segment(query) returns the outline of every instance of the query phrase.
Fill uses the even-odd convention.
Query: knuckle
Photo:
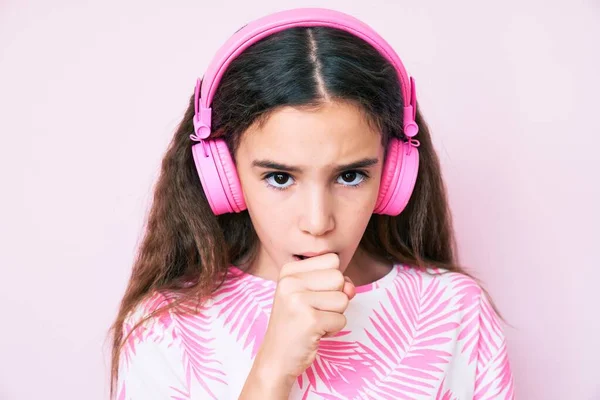
[[[339,329],[341,329],[345,327],[347,323],[347,319],[345,315],[343,314],[339,314],[338,322],[339,326]]]
[[[282,267],[280,271],[280,275],[282,276],[286,276],[290,275],[290,270],[292,267],[291,263],[285,263]]]
[[[339,256],[337,254],[333,253],[332,252],[329,256],[331,259],[332,264],[337,267],[339,264]]]
[[[297,281],[296,283],[297,278],[295,278],[292,276],[285,276],[279,280],[278,284],[278,288],[279,292],[283,295],[289,295],[294,292],[296,287],[297,287]]]
[[[341,292],[337,292],[335,293],[337,304],[338,302],[339,307],[345,310],[349,304],[349,299],[347,295],[345,293]]]
[[[287,297],[287,302],[291,309],[297,311],[301,309],[304,305],[303,297],[302,296],[300,292],[291,292]]]
[[[331,276],[332,282],[336,287],[341,288],[343,287],[345,283],[345,279],[341,271],[340,271],[336,269],[335,270],[331,270]]]
[[[319,328],[319,318],[316,311],[314,310],[310,310],[307,314],[306,319],[306,324],[312,329],[310,330],[315,330]]]

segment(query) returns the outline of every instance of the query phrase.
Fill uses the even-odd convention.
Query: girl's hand
[[[283,266],[279,276],[271,314],[264,340],[255,360],[255,366],[267,375],[292,384],[296,377],[302,374],[312,363],[315,359],[321,338],[332,336],[344,328],[346,324],[346,318],[343,314],[355,293],[355,287],[349,278],[345,277],[339,269],[339,256],[334,252],[289,263]]]

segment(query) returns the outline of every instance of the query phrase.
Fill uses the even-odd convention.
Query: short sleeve
[[[189,391],[186,384],[183,362],[183,353],[176,340],[169,311],[152,318],[137,327],[129,337],[120,352],[119,369],[116,396],[117,400],[140,400],[189,399]],[[125,336],[129,333],[137,321],[157,307],[165,304],[164,300],[155,296],[141,304],[135,309],[125,321],[123,330]]]
[[[482,293],[480,298],[479,335],[479,339],[477,345],[477,360],[474,399],[482,400],[489,399],[503,399],[510,400],[514,399],[514,384],[513,377],[507,351],[506,339],[497,314],[491,305],[485,293]]]

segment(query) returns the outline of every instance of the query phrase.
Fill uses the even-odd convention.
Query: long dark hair
[[[403,105],[399,81],[395,69],[378,51],[362,40],[344,31],[326,27],[296,27],[273,34],[250,46],[229,65],[215,94],[212,105],[212,127],[214,136],[225,140],[234,155],[241,135],[251,124],[264,122],[270,113],[283,106],[317,107],[325,101],[344,101],[359,105],[367,120],[382,133],[382,145],[386,145],[391,137],[405,138],[401,125]],[[251,258],[256,254],[258,239],[247,212],[214,216],[203,192],[191,153],[194,107],[192,94],[188,107],[163,159],[161,173],[156,185],[144,236],[116,319],[111,328],[112,334],[111,398],[117,382],[120,349],[126,340],[123,330],[125,318],[146,296],[157,291],[178,294],[177,300],[151,314],[148,318],[185,301],[200,301],[210,295],[221,283],[228,265],[242,258]],[[416,187],[406,209],[398,216],[373,215],[362,238],[361,247],[374,256],[410,265],[416,268],[436,267],[467,274],[458,264],[453,228],[438,158],[433,148],[428,127],[418,107],[415,121],[419,126],[420,162]]]

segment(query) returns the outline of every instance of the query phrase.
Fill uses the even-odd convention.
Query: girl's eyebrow
[[[302,171],[301,167],[288,165],[280,163],[270,160],[254,160],[252,163],[252,167],[257,167],[261,168],[278,170],[286,172],[292,172],[297,173]],[[369,167],[375,165],[379,162],[379,158],[366,158],[347,164],[335,166],[335,172],[342,172],[342,171]]]

